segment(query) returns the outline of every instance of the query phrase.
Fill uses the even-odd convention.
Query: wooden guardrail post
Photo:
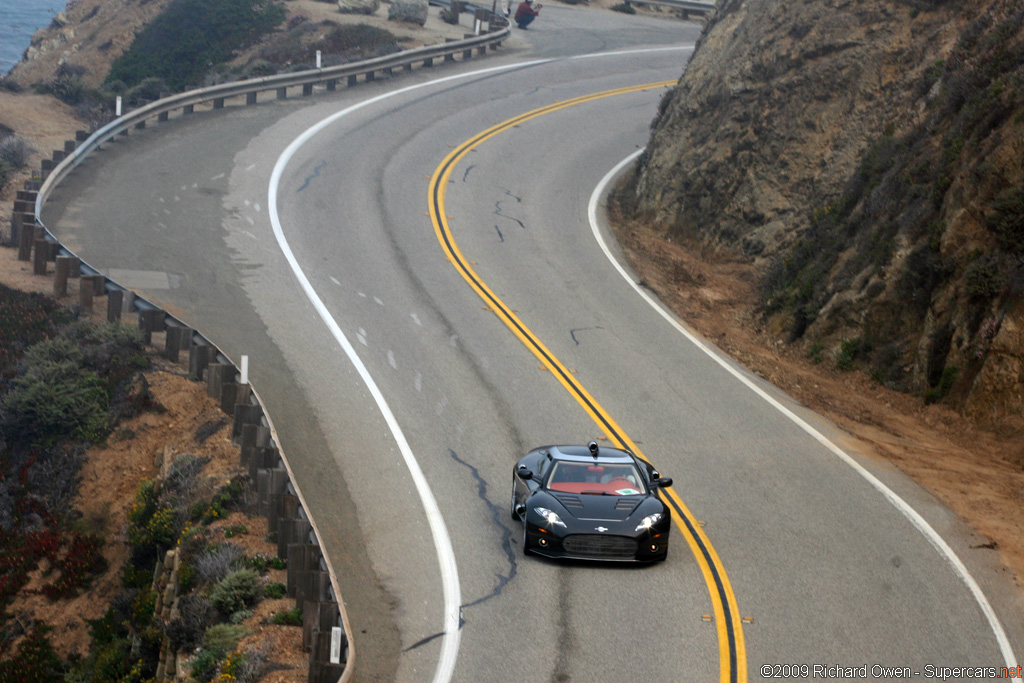
[[[88,279],[91,276],[83,276],[80,281],[79,290],[79,304],[87,311],[92,311],[93,307],[93,287],[87,285]]]
[[[247,402],[240,402],[235,404],[234,408],[232,430],[232,439],[237,442],[242,436],[244,427],[248,425],[258,425],[263,415],[263,409],[258,403],[254,404]]]
[[[252,459],[257,448],[263,448],[268,446],[270,442],[270,430],[258,423],[242,425],[240,456],[240,465],[244,468],[248,469],[249,464]]]
[[[18,261],[31,261],[32,249],[34,242],[34,230],[31,229],[31,226],[23,226],[19,241]]]
[[[34,275],[47,275],[47,263],[49,255],[49,241],[44,238],[34,240],[33,271]]]
[[[207,368],[207,395],[221,403],[224,393],[224,389],[225,385],[229,385],[234,386],[234,377],[237,371],[233,365],[225,363],[217,363],[211,362]]]
[[[138,312],[138,320],[139,328],[142,333],[144,342],[148,345],[152,343],[152,334],[155,332],[162,332],[167,329],[166,322],[166,312],[161,309],[145,309]]]
[[[121,316],[124,296],[124,292],[120,290],[113,290],[108,294],[107,301],[107,321],[112,322],[121,321]]]
[[[167,327],[165,342],[165,357],[172,362],[177,363],[179,359],[179,352],[183,350],[188,351],[191,344],[193,331],[190,327],[182,326]]]
[[[53,285],[54,296],[57,298],[67,296],[67,284],[70,271],[71,261],[71,257],[67,256],[58,256],[56,262],[55,275]]]

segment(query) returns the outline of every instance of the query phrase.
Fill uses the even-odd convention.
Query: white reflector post
[[[118,118],[122,115],[122,97],[117,95],[116,102],[115,113]]]
[[[248,384],[248,360],[249,360],[247,355],[243,355],[241,358],[241,371],[240,369],[241,377],[240,382],[243,386]]]
[[[474,34],[476,35],[480,35],[481,27],[481,22],[478,18],[475,21],[475,27]]]
[[[330,663],[335,664],[340,664],[342,630],[343,628],[335,626],[337,627],[332,627],[331,638],[330,659]]]
[[[316,68],[319,69],[321,68],[321,51],[317,49],[316,54]]]

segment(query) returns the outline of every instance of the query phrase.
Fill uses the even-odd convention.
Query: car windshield
[[[577,462],[558,461],[554,463],[547,481],[547,489],[555,491],[580,494],[611,495],[639,495],[645,493],[645,486],[638,470],[632,463],[606,463],[592,464]]]

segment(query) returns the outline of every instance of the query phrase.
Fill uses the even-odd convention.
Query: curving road
[[[355,630],[358,680],[712,681],[758,679],[770,664],[909,667],[923,679],[928,666],[1006,666],[1021,644],[1021,597],[992,556],[951,513],[885,463],[839,457],[826,441],[843,439],[834,428],[727,361],[715,361],[625,281],[596,238],[586,208],[610,169],[645,143],[663,85],[557,106],[574,98],[677,79],[699,32],[695,26],[552,6],[497,56],[316,98],[203,113],[199,122],[170,121],[108,146],[67,181],[46,209],[45,223],[86,260],[158,301],[217,341],[231,356],[250,355],[250,372],[274,419],[302,490],[316,512]],[[679,510],[690,510],[693,532],[680,516],[667,562],[642,569],[555,563],[522,556],[507,508],[512,464],[529,446],[599,437],[630,441],[674,481]],[[485,302],[462,274],[468,268],[494,298]],[[499,124],[547,106],[551,109],[504,128]],[[530,346],[539,343],[557,363],[545,363]],[[515,334],[506,323],[511,316],[529,331]],[[916,519],[891,500],[906,501],[922,518]],[[584,409],[577,386],[600,408]]]

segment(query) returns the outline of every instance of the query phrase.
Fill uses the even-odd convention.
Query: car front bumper
[[[526,543],[529,551],[545,557],[602,561],[635,562],[651,563],[663,560],[667,557],[669,536],[668,529],[655,529],[632,533],[616,533],[612,530],[597,533],[589,532],[573,532],[557,527],[553,529],[540,527],[528,520],[526,524]]]

